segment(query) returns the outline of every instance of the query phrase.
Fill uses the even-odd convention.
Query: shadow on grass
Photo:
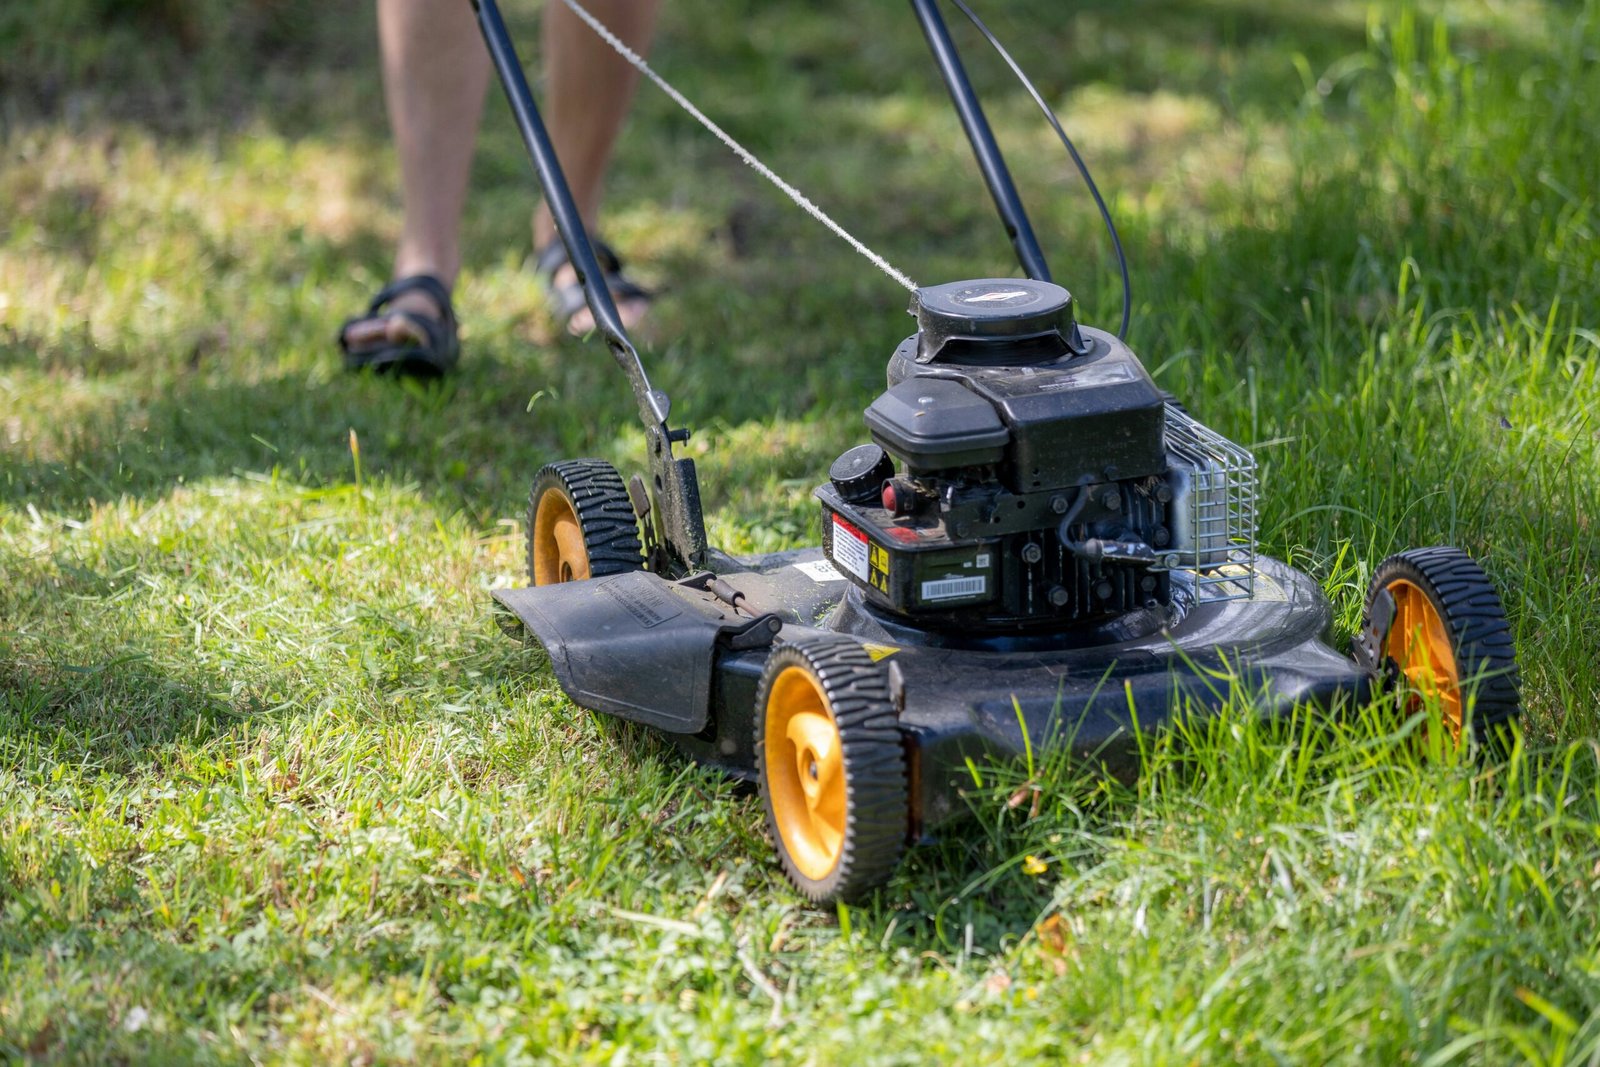
[[[187,0],[109,8],[19,0],[8,14],[12,57],[0,79],[13,121],[54,120],[68,109],[136,123],[179,139],[207,136],[216,127],[262,122],[291,136],[323,129],[331,103],[377,104],[377,36],[371,7],[331,8],[301,0],[270,0],[242,6]],[[1210,0],[1202,4],[1147,0],[1132,6],[1099,0],[1067,12],[1044,0],[1031,0],[993,16],[994,26],[1037,71],[1042,85],[1053,88],[1104,80],[1137,92],[1159,88],[1233,95],[1210,65],[1216,49],[1294,43],[1316,64],[1360,47],[1365,37],[1364,10],[1324,4],[1269,4],[1256,0]],[[765,4],[747,33],[744,20],[724,20],[719,4],[700,0],[670,7],[657,52],[664,67],[692,67],[703,53],[740,61],[722,76],[736,83],[744,67],[785,67],[806,77],[813,92],[882,85],[878,71],[928,70],[928,93],[939,94],[917,24],[900,5],[866,12],[843,4]],[[507,13],[526,60],[537,64],[538,9],[512,0]],[[1011,89],[1010,76],[986,60],[972,64],[980,87]],[[1244,87],[1263,104],[1290,86],[1267,81]],[[975,57],[983,46],[953,11],[950,18]],[[96,86],[116,86],[117,92],[83,93]],[[1066,62],[1062,62],[1059,41],[1067,39]]]
[[[57,446],[7,463],[0,499],[72,510],[126,496],[155,499],[183,481],[267,471],[311,484],[346,483],[354,473],[346,430],[356,429],[369,473],[417,484],[428,497],[483,521],[518,511],[528,477],[550,458],[596,453],[624,464],[634,459],[637,425],[624,383],[599,344],[543,346],[528,354],[509,336],[470,337],[462,374],[439,391],[411,390],[308,373],[305,356],[331,367],[334,323],[296,319],[284,335],[232,339],[216,332],[231,310],[207,294],[204,321],[175,339],[180,358],[136,341],[108,353],[58,338],[19,334],[0,344],[0,366],[95,377],[106,387],[56,422]],[[19,126],[59,122],[58,95],[71,91],[175,145],[231,125],[330,139],[347,138],[351,106],[379,120],[371,9],[356,12],[282,0],[226,11],[237,34],[196,22],[205,0],[75,26],[82,39],[59,47],[28,35],[59,25],[15,11],[24,46],[4,76]],[[685,258],[658,316],[668,349],[647,355],[653,376],[691,427],[822,415],[829,424],[848,423],[876,390],[882,363],[909,325],[881,289],[867,289],[863,271],[795,221],[758,207],[758,234],[738,236],[736,201],[715,240],[735,247],[728,261]],[[1137,286],[1182,313],[1136,317],[1133,341],[1155,368],[1185,348],[1247,357],[1267,333],[1278,352],[1322,335],[1300,310],[1327,277],[1339,284],[1367,263],[1388,265],[1460,204],[1406,221],[1353,217],[1372,196],[1349,191],[1360,172],[1333,165],[1296,176],[1302,186],[1266,220],[1245,217],[1195,250],[1174,247],[1157,225],[1134,219],[1125,228]],[[1205,96],[1230,110],[1255,106],[1287,118],[1304,85],[1286,54],[1302,53],[1313,71],[1366,45],[1366,11],[1335,4],[1269,4],[1256,0],[1119,4],[1098,0],[1067,15],[1045,0],[1028,0],[994,19],[1052,96],[1098,81],[1136,95],[1156,91]],[[899,6],[859,13],[840,5],[767,4],[748,21],[719,18],[711,0],[671,5],[658,52],[664,66],[709,103],[728,107],[774,145],[816,143],[814,101],[843,93],[948,110],[912,18]],[[973,263],[1005,263],[1003,245],[970,167],[936,169],[885,151],[882,179],[844,193],[877,201],[904,176],[921,206],[896,222],[931,281],[973,272]],[[505,259],[505,232],[522,232],[534,196],[527,163],[497,99],[492,99],[473,201],[496,205],[467,251],[470,266],[483,270]],[[270,286],[296,275],[331,281],[354,267],[381,279],[389,251],[377,228],[363,227],[344,242],[290,234]],[[649,94],[618,164],[622,185],[682,181],[681,168],[661,162],[687,121]],[[92,250],[97,238],[71,188],[53,193],[44,222],[67,245]],[[1021,100],[1005,71],[972,47],[973,73],[998,110]],[[1047,241],[1065,281],[1109,290],[1109,276],[1083,279],[1090,266],[1065,242]],[[865,118],[845,127],[831,158],[858,155],[882,130]],[[729,456],[724,478],[760,481],[769,456]],[[147,64],[167,61],[192,52],[181,79],[134,78]],[[531,58],[537,15],[520,4],[512,14]],[[1339,309],[1337,329],[1350,339],[1361,335],[1363,308]],[[382,123],[356,138],[361,153],[387,152]],[[220,245],[199,254],[219,274],[240,266]],[[815,446],[813,472],[860,436]],[[1502,63],[1547,59],[1499,39]],[[765,97],[735,95],[756,78],[775,106],[750,110]],[[742,174],[739,164],[709,146],[719,175]],[[189,89],[182,110],[162,106],[175,85]],[[1221,49],[1243,58],[1231,73],[1216,66]],[[1373,267],[1376,307],[1392,280]],[[146,46],[135,55],[111,46],[132,35]],[[772,65],[789,64],[803,74],[794,87]],[[875,306],[884,314],[846,315],[841,310]],[[946,132],[960,153],[953,118]],[[702,53],[724,61],[696,66]],[[1283,284],[1260,289],[1264,274]]]
[[[35,767],[64,762],[116,774],[136,772],[147,764],[152,752],[181,741],[199,745],[245,721],[257,719],[269,709],[257,695],[228,693],[213,679],[176,679],[138,648],[82,649],[81,662],[70,662],[66,655],[21,659],[17,648],[0,640],[0,733],[15,751],[4,762],[22,762],[17,753],[30,751],[25,762]]]
[[[302,318],[274,343],[309,355],[264,362],[246,339],[217,336],[206,323],[181,342],[178,358],[146,341],[110,351],[82,341],[11,332],[0,338],[0,373],[13,369],[43,392],[57,384],[96,383],[45,421],[27,453],[0,440],[0,501],[78,514],[92,503],[158,499],[180,485],[245,474],[279,477],[310,487],[352,483],[355,472],[348,431],[357,432],[365,475],[416,486],[428,500],[484,524],[520,511],[529,479],[546,461],[595,454],[627,470],[641,465],[640,425],[625,379],[598,340],[531,345],[503,332],[467,338],[461,370],[441,386],[342,374],[331,342]],[[644,355],[653,383],[673,396],[675,421],[702,431],[687,451],[715,475],[704,479],[711,508],[727,499],[727,487],[758,485],[775,476],[819,480],[831,457],[865,437],[858,413],[880,388],[886,359],[911,325],[898,307],[840,322],[838,308],[874,299],[824,268],[799,299],[778,286],[729,298],[749,272],[737,262],[709,264],[662,301],[659,327],[684,336]],[[1280,363],[1327,342],[1327,323],[1307,320],[1301,302],[1322,297],[1325,278],[1339,279],[1335,292],[1359,288],[1344,281],[1364,271],[1373,306],[1330,308],[1337,347],[1358,350],[1373,320],[1388,310],[1387,254],[1348,221],[1349,196],[1312,189],[1282,228],[1296,233],[1291,250],[1275,247],[1275,237],[1244,225],[1217,235],[1201,253],[1165,246],[1159,234],[1132,227],[1128,242],[1135,261],[1150,264],[1139,284],[1189,294],[1179,316],[1135,316],[1133,341],[1147,365],[1173,387],[1230,378],[1269,348]],[[805,463],[794,469],[775,469],[772,450],[725,447],[735,438],[774,439],[785,426],[796,428]],[[1266,293],[1238,288],[1243,265],[1281,259],[1284,285]],[[1352,359],[1326,387],[1354,384],[1365,368]],[[1204,371],[1180,357],[1195,350],[1209,353]],[[1316,260],[1298,264],[1293,257],[1312,244]],[[1339,189],[1344,176],[1331,175],[1326,188]],[[723,328],[744,330],[744,338],[726,338]],[[1404,233],[1384,240],[1403,248]]]

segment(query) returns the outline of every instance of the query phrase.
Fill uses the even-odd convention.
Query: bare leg
[[[400,163],[404,220],[393,275],[433,274],[452,289],[461,265],[460,224],[490,65],[469,4],[443,0],[380,0],[377,6],[386,105]],[[406,340],[411,330],[399,319],[373,319],[350,327],[345,339],[354,347]],[[397,299],[391,307],[436,317],[441,311],[427,295],[412,292]]]
[[[596,232],[606,170],[630,105],[638,77],[636,71],[559,0],[548,0],[544,21],[543,49],[548,88],[546,111],[551,138],[584,221],[591,234]],[[645,55],[653,35],[661,0],[587,0],[583,5],[635,51]],[[541,204],[534,221],[535,247],[544,248],[556,235],[548,209]],[[626,327],[635,324],[647,308],[643,301],[624,301],[618,309]],[[586,333],[594,324],[586,307],[575,314],[568,326],[575,333]],[[553,279],[556,285],[571,284],[577,276],[567,265]]]
[[[386,104],[400,162],[404,220],[393,276],[429,273],[452,288],[460,268],[460,224],[490,64],[469,5],[442,0],[379,0],[378,9]],[[549,0],[545,16],[544,49],[549,88],[546,112],[551,137],[587,227],[595,231],[607,165],[626,115],[637,78],[636,72],[558,0]],[[639,53],[648,50],[660,0],[590,0],[585,6]],[[408,341],[413,332],[402,319],[381,317],[351,325],[345,339],[353,349]],[[441,311],[425,293],[411,293],[398,298],[390,308],[436,317]],[[547,210],[541,205],[534,223],[536,246],[543,247],[556,236]],[[645,311],[644,301],[626,301],[618,308],[626,326],[635,324]],[[568,326],[581,334],[593,326],[589,311],[581,309]],[[576,281],[570,266],[553,279],[560,286]]]

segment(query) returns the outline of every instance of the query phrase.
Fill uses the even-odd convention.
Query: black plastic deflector
[[[706,728],[711,704],[712,674],[719,638],[747,630],[755,620],[741,615],[706,593],[671,583],[650,572],[639,571],[583,581],[494,592],[496,600],[510,610],[545,648],[562,689],[576,704],[674,733],[696,733]]]

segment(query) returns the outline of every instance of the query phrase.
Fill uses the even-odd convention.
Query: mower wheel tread
[[[530,495],[527,525],[529,531],[528,564],[530,580],[534,574],[532,537],[539,500],[548,489],[558,489],[567,497],[577,518],[588,557],[591,578],[641,569],[645,563],[635,513],[622,478],[611,463],[597,459],[578,459],[549,463],[535,477]]]
[[[768,659],[756,699],[756,769],[768,829],[788,880],[813,903],[857,900],[889,879],[906,845],[909,801],[905,752],[885,669],[871,658],[858,641],[842,635],[820,634],[779,645]],[[773,682],[784,669],[797,666],[810,672],[821,687],[837,728],[843,756],[846,794],[846,826],[838,862],[825,878],[812,880],[800,871],[785,849],[766,772],[765,738],[767,709]]]
[[[1404,579],[1421,588],[1434,603],[1448,630],[1461,679],[1476,682],[1476,701],[1471,722],[1473,744],[1488,752],[1500,752],[1507,728],[1521,716],[1520,677],[1512,635],[1498,591],[1477,562],[1460,549],[1443,546],[1404,551],[1386,558],[1375,570],[1369,600],[1396,579]]]

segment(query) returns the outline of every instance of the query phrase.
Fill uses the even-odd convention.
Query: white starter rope
[[[861,241],[848,232],[801,192],[787,182],[734,139],[652,69],[648,64],[575,0],[562,1],[599,36],[638,70],[658,86],[676,103],[695,118],[754,170],[782,190],[792,201],[810,214],[899,284],[914,292],[919,288],[916,284]]]

